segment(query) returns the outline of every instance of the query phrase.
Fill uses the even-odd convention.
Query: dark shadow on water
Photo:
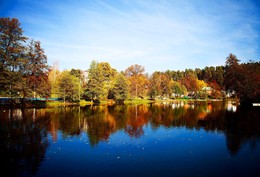
[[[37,117],[37,120],[33,115],[33,111],[29,114],[24,109],[18,110],[14,110],[10,109],[5,111],[1,111],[1,129],[0,154],[1,160],[0,165],[2,170],[0,171],[4,174],[8,174],[8,176],[30,176],[36,174],[38,170],[40,164],[44,158],[46,151],[47,146],[48,148],[48,142],[46,138],[48,131],[49,119],[45,119],[45,117]]]

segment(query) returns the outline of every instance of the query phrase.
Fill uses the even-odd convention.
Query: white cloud
[[[216,2],[206,1],[142,1],[136,0],[126,1],[104,1],[101,0],[97,1],[24,1],[18,5],[11,14],[20,19],[28,36],[41,41],[51,65],[55,60],[59,60],[61,69],[71,67],[83,69],[87,69],[91,60],[96,59],[100,61],[106,61],[119,70],[123,70],[132,64],[140,64],[144,66],[149,73],[158,70],[194,68],[197,67],[203,68],[207,65],[224,64],[226,56],[230,53],[237,54],[238,57],[248,57],[251,59],[259,59],[259,21],[255,15],[260,10],[249,2],[246,4],[242,2],[238,3],[235,1],[220,1]]]

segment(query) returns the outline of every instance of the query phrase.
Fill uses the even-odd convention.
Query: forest
[[[56,63],[52,66],[48,65],[47,58],[40,41],[36,41],[23,35],[23,30],[18,19],[14,18],[0,18],[0,98],[20,98],[24,100],[31,98],[35,99],[40,98],[49,100],[58,99],[69,102],[74,102],[82,100],[87,100],[97,102],[110,99],[118,102],[122,102],[127,99],[181,99],[214,99],[239,98],[241,103],[250,103],[255,102],[259,103],[260,93],[260,62],[250,60],[246,63],[241,63],[235,54],[230,53],[226,58],[222,66],[208,66],[204,68],[186,69],[183,71],[177,70],[155,71],[150,75],[145,72],[145,67],[134,63],[123,71],[118,71],[111,66],[108,62],[100,62],[96,60],[92,60],[90,66],[84,70],[74,69],[60,71]]]

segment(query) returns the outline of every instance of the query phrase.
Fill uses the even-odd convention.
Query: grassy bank
[[[124,104],[145,104],[154,102],[154,100],[144,99],[128,99],[124,101]]]
[[[10,108],[41,108],[50,107],[69,106],[79,106],[83,107],[89,105],[113,105],[117,103],[113,100],[102,100],[98,103],[90,101],[82,100],[79,102],[73,102],[53,101],[42,101],[36,100],[38,101],[32,101],[21,104],[10,105],[10,104],[5,105],[1,105],[1,107]],[[147,99],[143,99],[137,98],[139,99],[126,99],[123,104],[140,104],[159,103],[174,103],[183,102],[188,104],[201,103],[199,102],[209,103],[217,101],[230,101],[235,104],[239,104],[239,100],[235,99],[227,99],[223,100],[215,99],[153,99],[155,100]]]

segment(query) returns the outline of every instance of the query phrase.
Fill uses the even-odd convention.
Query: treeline
[[[238,63],[240,62],[235,55],[231,54],[226,58],[225,66],[209,67],[202,69],[187,69],[184,71],[176,71],[168,70],[164,72],[156,71],[150,75],[145,72],[145,67],[137,64],[129,66],[126,70],[120,72],[113,68],[106,62],[100,62],[93,60],[88,69],[84,70],[75,69],[59,71],[57,64],[51,67],[47,64],[47,57],[44,52],[39,41],[30,40],[24,36],[18,20],[14,18],[0,18],[0,25],[0,97],[15,97],[26,98],[30,97],[59,98],[70,101],[76,101],[82,99],[90,100],[98,102],[101,100],[113,99],[119,102],[129,98],[148,98],[152,99],[181,98],[185,97],[198,98],[225,98],[231,96],[239,98],[244,102],[250,102],[254,101],[259,102],[260,68],[260,62]]]
[[[1,18],[0,21],[0,74],[0,92],[1,96],[11,97],[16,97],[20,96],[25,97],[31,97],[48,95],[50,91],[48,80],[49,67],[47,63],[47,57],[44,53],[44,51],[41,47],[40,41],[34,41],[33,39],[29,39],[23,35],[23,31],[18,20],[14,18],[13,19],[7,18]]]

